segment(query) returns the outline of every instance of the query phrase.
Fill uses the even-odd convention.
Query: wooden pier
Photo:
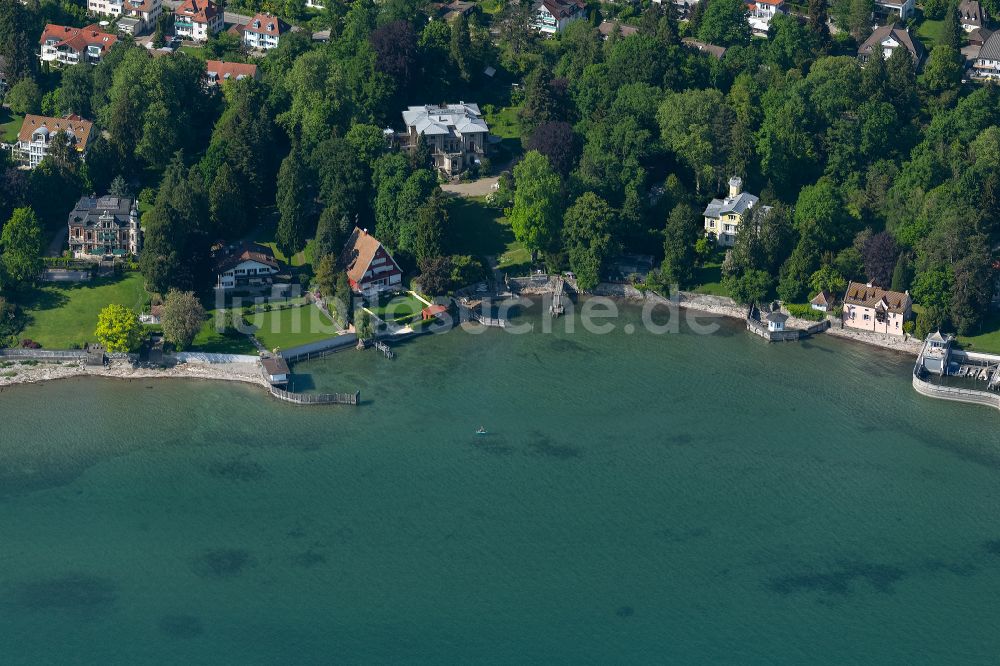
[[[480,299],[473,301],[466,299],[458,301],[460,314],[463,319],[472,319],[485,326],[494,327],[505,328],[508,322],[504,319],[491,317],[484,315],[481,311],[483,303]]]
[[[564,281],[561,277],[556,283],[553,292],[552,301],[550,305],[550,315],[553,317],[558,317],[564,314],[565,310],[565,307],[562,301],[564,293]]]

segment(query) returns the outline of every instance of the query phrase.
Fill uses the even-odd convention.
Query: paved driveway
[[[442,191],[464,197],[474,197],[485,196],[493,192],[493,185],[498,182],[498,176],[492,176],[465,183],[448,183],[441,185]]]

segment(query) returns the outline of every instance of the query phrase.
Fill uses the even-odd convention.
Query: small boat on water
[[[488,433],[484,426],[480,426],[478,430],[477,428],[476,434],[481,436],[483,435],[487,435]]]

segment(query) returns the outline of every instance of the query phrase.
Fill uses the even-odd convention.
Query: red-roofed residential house
[[[784,0],[753,0],[747,3],[748,13],[748,22],[753,33],[758,36],[767,36],[770,23],[774,16],[785,11]]]
[[[71,143],[80,154],[81,159],[85,157],[86,149],[93,127],[93,123],[76,115],[68,115],[62,118],[50,117],[28,114],[24,119],[12,151],[14,159],[20,164],[29,168],[35,168],[47,155],[50,143],[57,133],[67,133]]]
[[[259,80],[257,65],[251,64],[237,63],[213,60],[207,60],[205,64],[206,66],[206,85],[213,86],[228,81],[238,81],[247,78]]]
[[[370,296],[383,291],[399,290],[402,285],[402,272],[398,265],[382,244],[365,230],[355,227],[345,246],[340,261],[346,271],[350,286],[355,292]]]
[[[196,41],[207,41],[210,36],[222,30],[224,26],[223,19],[223,13],[215,3],[210,0],[184,0],[174,11],[174,22],[175,34],[178,38]]]
[[[103,32],[96,24],[81,29],[53,24],[47,24],[40,39],[40,59],[44,62],[56,62],[68,65],[72,65],[82,62],[97,64],[118,40],[117,36]]]
[[[251,48],[265,50],[277,48],[281,36],[290,30],[290,26],[279,18],[267,13],[257,13],[247,25],[236,28],[242,35],[242,40],[245,45]]]

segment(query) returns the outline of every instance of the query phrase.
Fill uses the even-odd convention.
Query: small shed
[[[779,332],[785,330],[785,323],[789,316],[779,311],[775,311],[768,314],[765,318],[767,322],[769,332]]]
[[[272,385],[282,385],[287,384],[289,380],[290,370],[288,365],[284,358],[280,356],[272,356],[261,359],[261,362],[264,374],[268,381]]]
[[[815,296],[810,302],[811,308],[818,311],[826,312],[834,306],[834,297],[828,292],[824,290]]]
[[[422,310],[422,319],[426,321],[427,320],[439,317],[447,311],[447,306],[440,304],[436,304],[427,307]]]

